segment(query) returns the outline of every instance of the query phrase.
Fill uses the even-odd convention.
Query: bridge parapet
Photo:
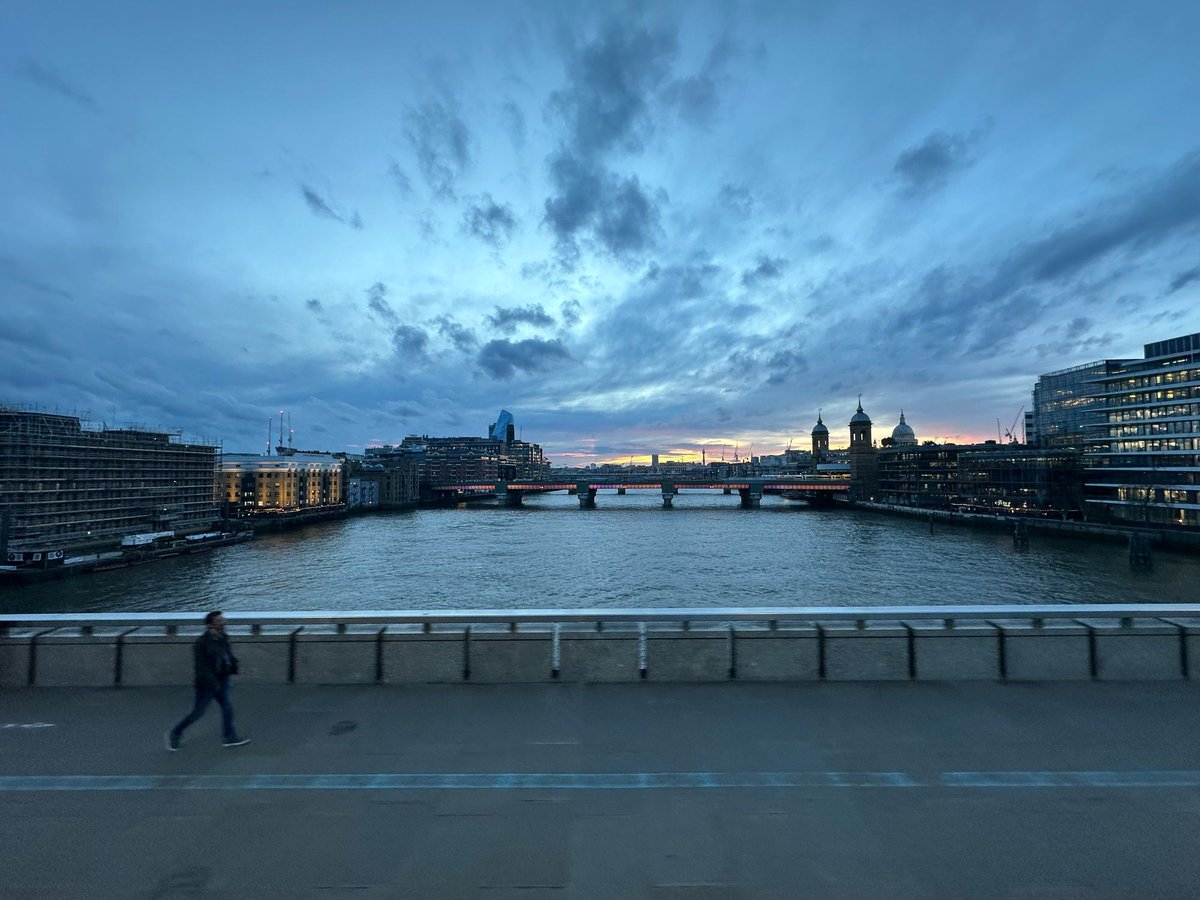
[[[527,681],[734,680],[1156,680],[1200,678],[1200,605],[1133,605],[937,606],[852,608],[588,609],[226,613],[230,632],[243,663],[243,678],[261,683]],[[184,684],[191,680],[189,643],[200,631],[193,613],[126,613],[83,615],[0,615],[0,687]]]

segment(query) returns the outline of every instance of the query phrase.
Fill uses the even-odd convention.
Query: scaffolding
[[[184,442],[179,434],[132,427],[85,426],[80,417],[0,405],[0,513],[4,525],[0,538],[1,564],[17,555],[59,553],[118,544],[121,538],[132,534],[167,531],[183,532],[207,530],[219,516],[218,477],[221,448],[219,442]]]

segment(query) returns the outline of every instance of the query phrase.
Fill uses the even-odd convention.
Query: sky
[[[299,448],[355,451],[417,435],[482,435],[503,407],[555,465],[662,457],[720,459],[808,447],[819,409],[838,447],[859,399],[883,438],[904,414],[920,440],[984,440],[1016,423],[1037,375],[1102,358],[1141,356],[1143,343],[1200,331],[1200,3],[782,2],[745,3],[457,2],[9,2],[0,15],[0,400],[220,441],[227,452],[265,450],[269,417],[287,409]]]

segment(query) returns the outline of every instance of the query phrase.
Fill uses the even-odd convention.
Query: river
[[[1197,602],[1200,585],[1200,555],[1156,551],[1152,573],[1131,572],[1124,544],[1032,535],[1029,549],[1016,549],[1008,533],[941,524],[931,529],[926,521],[862,511],[816,509],[767,496],[758,510],[740,510],[737,495],[688,491],[676,497],[674,510],[663,510],[655,492],[602,493],[594,510],[580,510],[576,497],[560,494],[530,497],[518,510],[492,505],[379,513],[318,524],[226,548],[113,571],[2,589],[0,608],[9,613],[206,610],[433,609],[665,606],[768,606],[1113,602]]]

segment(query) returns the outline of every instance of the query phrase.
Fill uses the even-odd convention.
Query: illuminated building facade
[[[1091,426],[1085,459],[1089,517],[1133,524],[1200,527],[1200,333],[1145,344],[1143,359],[1122,361],[1092,380],[1092,393],[1104,420]]]
[[[1083,449],[1088,439],[1096,436],[1095,428],[1106,423],[1103,399],[1096,396],[1096,381],[1125,364],[1124,360],[1100,360],[1039,376],[1032,393],[1032,410],[1026,421],[1026,442],[1030,447]]]
[[[281,456],[265,456],[254,454],[227,454],[222,457],[221,466],[222,491],[227,515],[232,517],[275,514],[344,506],[344,459],[336,455],[309,453],[293,453]]]

